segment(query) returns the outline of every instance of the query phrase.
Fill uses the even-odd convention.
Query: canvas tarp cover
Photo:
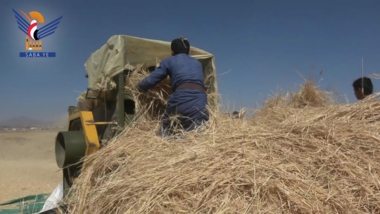
[[[170,56],[171,56],[170,42],[157,40],[147,39],[123,35],[115,35],[110,38],[105,45],[91,54],[90,58],[86,61],[85,66],[88,76],[88,88],[94,88],[97,83],[102,83],[106,77],[111,77],[123,71],[127,65],[135,66],[143,63],[148,67],[155,66],[158,60],[162,60]],[[213,55],[205,51],[195,47],[191,47],[190,51],[190,55],[199,60],[203,66],[205,77],[205,83],[209,93],[212,92],[217,93],[216,73]]]

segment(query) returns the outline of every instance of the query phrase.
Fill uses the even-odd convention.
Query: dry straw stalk
[[[89,164],[83,171],[73,188],[73,197],[68,201],[71,213],[241,213],[380,213],[380,195],[379,188],[380,158],[379,154],[380,146],[380,105],[373,97],[351,105],[342,105],[331,103],[328,95],[316,88],[311,82],[307,82],[298,93],[283,97],[279,96],[270,100],[249,120],[234,119],[223,114],[213,114],[209,124],[202,129],[187,133],[181,138],[169,140],[157,137],[154,131],[159,121],[153,118],[138,120],[104,148],[87,159]],[[166,97],[165,93],[157,89],[154,96],[157,101],[162,103],[159,108],[163,108]],[[146,97],[138,97],[140,109],[150,108]],[[143,78],[144,74],[135,80]],[[136,96],[143,96],[134,92]]]

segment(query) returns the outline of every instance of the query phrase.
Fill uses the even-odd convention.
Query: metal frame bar
[[[123,128],[125,124],[125,120],[124,105],[124,95],[125,79],[124,81],[125,75],[125,71],[121,73],[120,73],[118,77],[118,87],[117,98],[118,120],[118,125]]]
[[[80,111],[80,115],[82,126],[86,141],[86,153],[85,155],[87,156],[96,151],[100,149],[100,143],[93,115],[94,114],[90,111]]]
[[[87,88],[87,90],[85,98],[88,99],[100,99],[101,93],[102,93],[102,89],[97,90],[95,89]],[[90,91],[93,92],[98,92],[97,96],[95,97],[91,97],[93,96],[89,97],[88,95]]]

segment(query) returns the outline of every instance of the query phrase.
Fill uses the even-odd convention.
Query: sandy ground
[[[13,199],[35,194],[47,193],[51,193],[62,180],[62,174],[55,162],[54,144],[56,135],[58,131],[52,131],[47,131],[12,132],[0,132],[0,203]]]

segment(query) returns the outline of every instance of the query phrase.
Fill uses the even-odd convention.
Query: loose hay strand
[[[158,123],[156,111],[163,108],[166,96],[161,87],[152,92],[153,101],[133,90],[140,113],[148,109],[144,119],[138,119],[132,127],[127,127],[119,138],[112,140],[108,145],[86,159],[88,164],[72,188],[73,196],[67,200],[70,213],[260,213],[380,213],[379,177],[380,169],[380,131],[380,105],[374,96],[352,105],[342,105],[333,103],[328,94],[319,90],[310,82],[306,82],[298,93],[272,98],[249,120],[232,118],[220,113],[210,112],[211,117],[207,126],[200,131],[185,133],[183,138],[168,140],[157,137],[154,130]],[[129,84],[133,85],[148,74],[145,73],[136,74]]]

